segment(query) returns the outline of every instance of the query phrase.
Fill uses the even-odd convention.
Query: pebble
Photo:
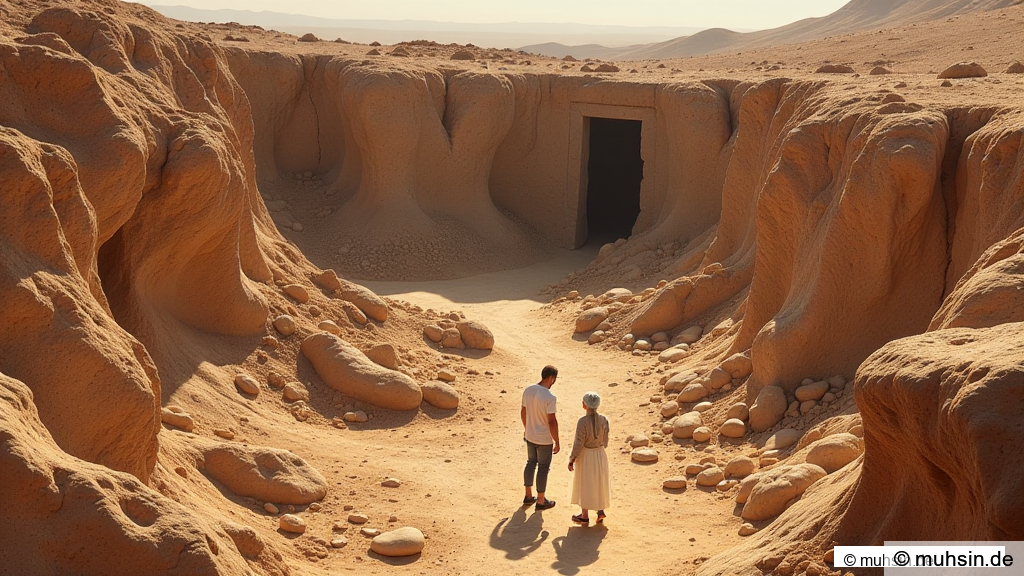
[[[286,384],[283,391],[283,397],[285,401],[292,402],[300,401],[309,402],[310,397],[308,391],[304,385],[299,382],[291,382]]]
[[[829,382],[822,380],[824,381],[815,382],[809,385],[805,385],[797,388],[795,392],[795,396],[798,401],[803,402],[814,400],[814,401],[819,400],[829,391]]]
[[[271,371],[267,376],[268,384],[271,388],[280,389],[284,387],[287,382],[285,377],[275,372]]]
[[[725,479],[723,471],[715,465],[702,471],[697,475],[696,482],[699,486],[710,487],[716,486],[720,482]]]
[[[332,548],[342,548],[347,545],[348,542],[346,538],[342,537],[338,537],[332,539],[330,543]]]
[[[264,510],[268,513],[273,515],[277,515],[280,511],[278,507],[272,503],[268,502],[263,505]]]
[[[679,404],[675,401],[669,401],[662,404],[660,409],[661,415],[665,418],[670,418],[676,415],[679,409]]]
[[[743,478],[751,474],[757,468],[757,464],[752,458],[745,456],[737,456],[729,461],[726,465],[724,471],[725,476],[729,478],[735,477],[739,478]]]
[[[729,438],[742,438],[746,433],[746,425],[742,420],[735,418],[730,418],[723,423],[719,429],[719,434]]]
[[[219,437],[227,440],[231,440],[235,438],[235,434],[232,430],[219,428],[214,430],[214,434]]]
[[[727,419],[737,419],[743,421],[747,420],[749,411],[746,403],[740,402],[732,405],[728,410],[726,416]]]
[[[716,485],[716,489],[721,492],[727,491],[738,484],[738,480],[722,480]]]
[[[360,532],[363,536],[372,537],[376,537],[381,533],[379,529],[373,528],[365,527],[361,528]]]
[[[655,449],[648,447],[640,447],[632,450],[631,455],[631,459],[636,462],[646,463],[651,462],[657,462],[658,458],[658,453]]]
[[[401,486],[401,481],[395,478],[388,478],[381,482],[381,487],[397,488]]]
[[[363,423],[367,422],[369,419],[366,413],[360,410],[361,411],[350,412],[346,412],[343,417],[346,422],[350,422]]]
[[[437,378],[435,379],[445,382],[452,382],[456,380],[456,375],[451,371],[446,369],[438,370]]]
[[[280,347],[281,343],[276,337],[267,335],[263,337],[261,341],[261,345],[275,350]]]
[[[188,413],[182,412],[175,412],[167,408],[162,408],[161,415],[162,422],[181,429],[187,432],[192,432],[194,429],[194,421]]]
[[[388,521],[389,523],[393,523],[398,521],[399,519],[397,515],[396,515],[393,514],[389,516]]]
[[[307,303],[309,300],[309,295],[307,291],[303,286],[296,284],[290,284],[283,287],[282,290],[290,297],[300,303]]]
[[[333,321],[329,320],[324,320],[318,323],[318,329],[330,333],[334,335],[341,335],[341,330],[340,326]]]
[[[663,481],[663,489],[685,489],[687,485],[687,479],[684,477],[673,477],[667,479]]]
[[[246,394],[254,396],[258,395],[260,390],[258,382],[250,376],[246,374],[237,374],[234,380],[236,387],[241,391]]]
[[[688,464],[685,469],[685,473],[692,476],[700,473],[711,465],[699,464]]]
[[[293,317],[289,315],[280,315],[273,320],[273,326],[279,333],[286,337],[294,333],[296,329],[296,325]]]
[[[695,442],[700,443],[708,442],[712,436],[711,430],[707,426],[702,426],[695,429],[692,434],[692,437]]]
[[[714,405],[710,402],[704,401],[706,402],[701,402],[697,404],[693,407],[693,410],[699,412],[704,412],[711,408]]]
[[[752,524],[748,523],[743,523],[740,528],[738,532],[739,536],[748,536],[754,534],[758,531]]]
[[[375,537],[371,542],[370,549],[378,554],[391,557],[411,556],[421,552],[425,545],[425,538],[421,531],[412,527],[404,527],[393,531],[386,532]]]
[[[649,437],[645,434],[641,433],[633,436],[629,441],[630,446],[634,448],[644,447],[649,445],[650,441]]]
[[[306,529],[306,525],[304,521],[301,517],[291,514],[286,514],[281,516],[279,522],[279,527],[282,531],[298,534],[304,533]]]
[[[661,443],[664,441],[664,437],[660,434],[654,433],[650,435],[650,441],[654,443]]]
[[[348,521],[353,524],[365,524],[369,519],[367,515],[360,513],[353,513],[348,516]]]

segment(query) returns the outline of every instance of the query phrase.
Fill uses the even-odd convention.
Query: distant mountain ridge
[[[524,46],[524,51],[552,56],[557,52],[563,55],[570,54],[577,58],[626,59],[662,59],[688,57],[727,51],[749,49],[781,44],[798,43],[837,35],[876,29],[897,27],[959,15],[1002,8],[1020,4],[1022,0],[852,0],[835,12],[824,17],[804,19],[778,28],[745,33],[719,28],[705,30],[694,34],[644,46],[634,46],[616,50],[601,46]]]
[[[641,27],[617,25],[596,25],[573,23],[531,23],[515,22],[493,23],[468,23],[413,20],[367,20],[323,18],[314,16],[273,12],[226,9],[209,10],[182,6],[155,5],[143,2],[164,15],[178,20],[221,23],[234,22],[300,35],[309,32],[328,39],[339,37],[356,42],[367,43],[378,41],[389,44],[418,39],[428,39],[443,43],[471,43],[487,47],[514,47],[535,43],[559,43],[602,44],[601,48],[641,46],[699,32],[701,27],[671,27],[661,26]]]

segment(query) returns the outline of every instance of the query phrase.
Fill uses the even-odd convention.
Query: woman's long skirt
[[[574,464],[574,473],[571,490],[571,504],[579,505],[583,510],[603,510],[610,507],[610,481],[608,459],[604,447],[597,448],[584,448]]]

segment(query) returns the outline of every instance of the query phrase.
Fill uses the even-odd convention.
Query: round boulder
[[[673,423],[673,437],[681,439],[688,439],[693,436],[693,432],[703,424],[702,420],[701,413],[693,411],[676,417]]]
[[[291,533],[302,534],[306,531],[306,525],[303,519],[298,516],[290,514],[285,514],[279,518],[279,526],[280,530]]]
[[[744,353],[738,353],[731,356],[721,363],[720,368],[730,374],[732,378],[744,378],[750,375],[752,371],[752,363],[750,358]]]
[[[806,463],[775,469],[761,474],[761,478],[752,488],[741,513],[741,517],[745,520],[756,521],[767,520],[776,516],[784,511],[788,503],[803,494],[809,486],[827,474],[824,469],[813,464]]]
[[[667,479],[663,481],[663,489],[675,490],[684,489],[687,487],[687,479],[684,477],[673,477]]]
[[[806,463],[818,465],[828,473],[838,470],[854,460],[861,454],[862,450],[859,438],[851,433],[840,433],[825,437],[812,443],[806,456]]]
[[[781,421],[786,412],[788,405],[784,391],[781,387],[769,385],[762,389],[758,394],[753,404],[749,409],[749,423],[752,430],[756,432],[763,432]]]
[[[685,386],[677,396],[677,401],[687,403],[698,402],[709,396],[709,390],[702,384],[698,382],[693,382]]]
[[[423,400],[433,406],[441,409],[450,410],[458,408],[460,398],[457,390],[450,385],[444,382],[435,380],[436,381],[430,381],[421,385]]]
[[[660,412],[664,418],[670,418],[674,416],[678,412],[679,408],[678,402],[674,401],[669,401],[661,405]]]
[[[258,382],[250,376],[246,374],[237,374],[234,380],[236,387],[242,392],[249,395],[254,396],[259,394],[260,388]]]
[[[745,456],[738,456],[729,461],[725,466],[724,473],[727,478],[737,477],[738,478],[744,478],[751,474],[757,468],[757,464],[752,458]]]
[[[488,328],[479,322],[466,320],[457,323],[456,328],[459,332],[464,343],[470,348],[484,350],[489,350],[493,349],[494,343],[494,336]]]
[[[607,318],[609,314],[608,308],[604,307],[595,307],[580,314],[576,321],[575,333],[580,333],[592,331]]]
[[[425,538],[421,531],[412,527],[404,527],[393,531],[385,532],[373,538],[370,547],[372,551],[383,556],[396,557],[412,556],[421,552],[425,545]]]
[[[289,315],[278,315],[273,321],[273,326],[278,332],[284,336],[288,336],[294,333],[296,329],[296,325],[293,317]]]
[[[726,478],[721,468],[716,467],[712,467],[704,470],[697,474],[696,481],[697,485],[705,487],[713,487]]]
[[[742,402],[734,404],[728,409],[726,416],[727,419],[738,419],[742,421],[747,421],[749,414],[749,410],[747,404]]]
[[[938,79],[958,79],[967,78],[984,77],[988,75],[986,70],[979,64],[975,62],[959,62],[948,67],[938,75]]]
[[[700,426],[694,430],[692,434],[692,438],[695,442],[700,443],[708,442],[712,436],[712,432],[708,427],[704,426]]]
[[[632,450],[631,455],[631,459],[636,462],[645,463],[650,463],[657,462],[659,457],[658,453],[655,449],[647,447],[640,447]]]
[[[735,418],[730,418],[723,423],[719,429],[719,434],[729,438],[742,438],[746,433],[746,425],[742,420]]]

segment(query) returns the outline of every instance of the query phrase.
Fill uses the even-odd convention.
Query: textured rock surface
[[[208,442],[201,442],[196,444],[201,453],[205,472],[236,494],[276,503],[301,505],[318,501],[326,495],[327,483],[322,474],[293,453],[280,449]]]
[[[422,393],[418,384],[409,377],[401,373],[381,367],[370,360],[356,348],[332,335],[325,333],[319,333],[306,338],[301,345],[301,351],[310,361],[324,382],[343,393],[368,403],[395,410],[416,410],[422,400]]]

